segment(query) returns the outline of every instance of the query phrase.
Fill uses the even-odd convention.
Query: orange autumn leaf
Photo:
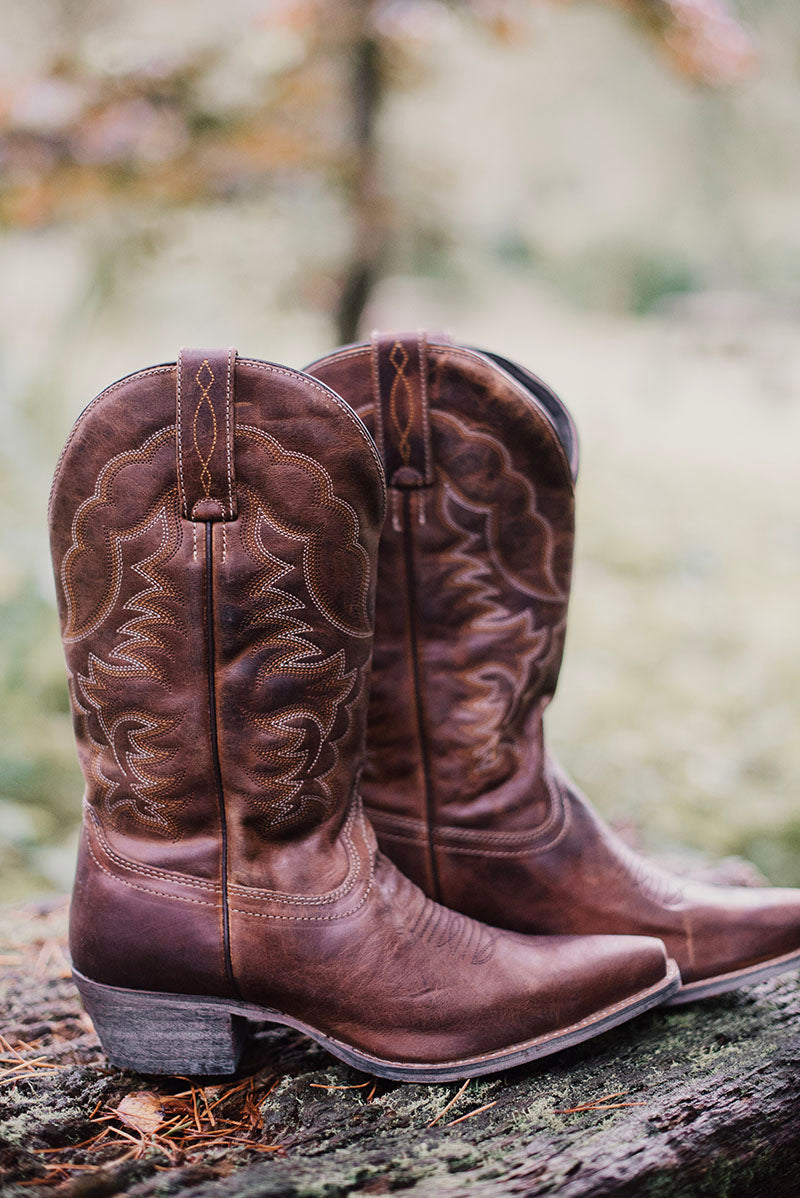
[[[164,1113],[161,1098],[155,1093],[148,1091],[135,1091],[125,1096],[114,1111],[122,1123],[143,1135],[151,1135],[158,1131],[164,1121]]]

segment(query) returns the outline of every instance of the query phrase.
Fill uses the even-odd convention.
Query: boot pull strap
[[[373,333],[371,341],[371,357],[376,439],[383,462],[389,487],[418,489],[434,482],[432,459],[428,392],[428,347],[425,332],[413,334],[387,334]]]
[[[183,517],[195,521],[230,521],[236,518],[234,455],[234,379],[236,349],[196,349],[182,348],[177,363],[176,428],[178,481]]]

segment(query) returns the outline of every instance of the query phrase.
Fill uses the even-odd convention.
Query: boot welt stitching
[[[91,842],[87,842],[90,854],[94,862],[103,873],[114,881],[147,894],[172,901],[177,901],[210,907],[216,909],[219,905],[218,903],[172,894],[168,895],[150,887],[142,886],[130,880],[113,873],[102,864],[96,856]]]
[[[439,828],[434,831],[436,846],[456,855],[511,857],[544,853],[556,847],[566,836],[571,826],[571,805],[563,802],[562,796],[559,806],[564,818],[551,840],[541,842],[541,832],[503,834],[471,829]],[[416,827],[382,828],[382,815],[376,814],[375,821],[384,836],[388,838],[418,844],[427,844],[422,826]],[[487,843],[499,846],[495,849],[483,847]],[[406,817],[389,817],[390,821]],[[509,846],[505,849],[498,847],[504,844]]]
[[[374,884],[374,861],[365,891],[360,901],[349,910],[335,915],[319,916],[284,915],[250,911],[231,907],[232,912],[246,916],[287,921],[319,922],[345,919],[363,907],[367,900]],[[98,868],[112,880],[141,892],[169,901],[176,901],[210,907],[216,909],[220,904],[183,896],[168,894],[143,886],[114,874],[101,864],[94,852],[91,843],[88,843],[89,852]]]
[[[322,896],[293,896],[286,893],[232,884],[229,889],[241,898],[250,896],[297,905],[315,906],[332,903],[350,893],[359,880],[362,857],[352,837],[351,829],[356,820],[366,829],[363,809],[359,800],[353,803],[350,814],[342,830],[348,862],[348,874],[340,886]],[[219,884],[192,876],[141,865],[119,855],[110,847],[95,813],[87,803],[87,809],[103,853],[115,864],[133,874],[154,880],[180,884],[190,888],[205,890],[220,894]],[[118,875],[105,871],[111,878]],[[152,890],[155,895],[164,892]],[[97,858],[89,845],[93,858]]]

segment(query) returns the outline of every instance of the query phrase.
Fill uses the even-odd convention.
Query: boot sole
[[[667,1001],[681,986],[678,966],[671,961],[664,981],[557,1033],[536,1038],[502,1050],[444,1063],[395,1062],[371,1055],[327,1035],[290,1015],[243,1001],[125,989],[94,982],[73,969],[73,977],[109,1060],[115,1065],[147,1074],[215,1076],[235,1074],[244,1050],[248,1023],[272,1023],[301,1031],[347,1065],[379,1077],[401,1081],[444,1082],[496,1072],[540,1058],[585,1041]]]
[[[796,965],[800,965],[800,950],[795,950],[790,953],[770,960],[711,978],[684,984],[675,994],[666,1001],[665,1006],[674,1007],[727,993],[747,985],[756,983],[787,971]]]

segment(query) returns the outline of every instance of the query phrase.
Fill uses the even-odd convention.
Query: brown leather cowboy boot
[[[344,396],[373,431],[386,469],[391,503],[380,549],[374,660],[363,793],[382,847],[425,892],[444,904],[491,924],[527,933],[626,933],[659,936],[680,967],[684,984],[674,1002],[716,994],[800,961],[800,890],[721,888],[682,880],[644,861],[614,834],[545,754],[542,715],[554,692],[562,655],[573,552],[573,506],[578,440],[569,414],[549,388],[522,368],[499,357],[416,335],[377,336],[371,345],[343,347],[308,368]]]
[[[87,786],[84,826],[72,906],[70,941],[76,981],[110,1059],[146,1072],[223,1073],[236,1069],[248,1020],[300,1028],[347,1063],[386,1077],[439,1080],[484,1073],[550,1053],[627,1019],[674,993],[678,974],[658,940],[624,937],[529,938],[487,927],[437,906],[380,854],[358,798],[373,631],[376,547],[384,516],[385,490],[379,457],[362,423],[336,394],[307,375],[229,352],[202,350],[124,378],[98,396],[77,421],[57,469],[51,499],[52,546],[78,748]]]

